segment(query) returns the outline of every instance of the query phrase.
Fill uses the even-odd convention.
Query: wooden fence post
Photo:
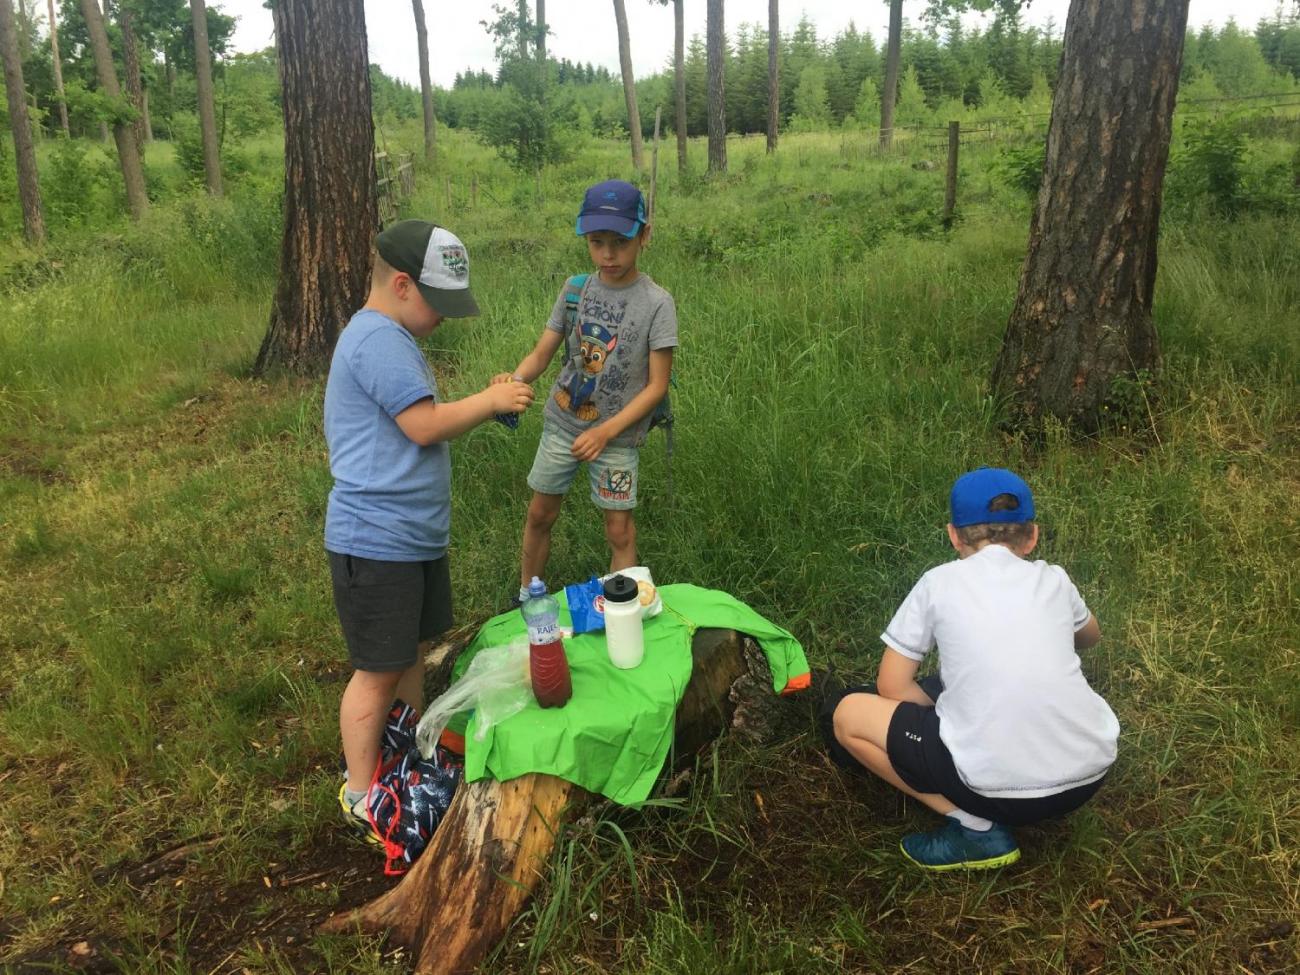
[[[472,207],[476,209],[478,205],[478,182],[477,173],[471,175],[471,199]]]
[[[946,228],[951,226],[955,209],[958,171],[958,158],[960,139],[960,122],[955,120],[949,122],[948,131],[948,151],[945,200],[943,214],[943,223]]]
[[[445,187],[446,209],[449,214],[452,209],[453,204],[452,191],[452,183],[449,175],[445,177]]]

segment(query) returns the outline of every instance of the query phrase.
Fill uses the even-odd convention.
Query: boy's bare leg
[[[856,759],[878,776],[905,793],[912,796],[941,815],[947,815],[959,808],[940,794],[919,793],[904,783],[893,768],[886,750],[888,728],[894,712],[901,702],[866,693],[856,693],[845,696],[836,708],[833,719],[835,737]]]
[[[521,587],[526,587],[534,576],[542,577],[549,558],[552,528],[559,515],[564,495],[550,495],[534,492],[527,511],[522,543],[521,566]]]
[[[636,531],[633,510],[613,510],[605,509],[605,533],[611,552],[610,572],[614,572],[637,565],[636,540]]]
[[[401,673],[396,689],[395,697],[400,699],[418,712],[423,712],[423,693],[424,661],[432,647],[434,641],[423,641],[418,646],[416,663]]]
[[[348,777],[347,788],[354,792],[366,792],[380,757],[380,740],[385,722],[400,682],[409,671],[381,672],[355,671],[344,692],[340,708],[340,730]]]

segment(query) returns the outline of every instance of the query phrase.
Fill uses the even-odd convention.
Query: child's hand
[[[589,429],[576,437],[571,447],[571,453],[573,457],[581,461],[588,462],[596,460],[604,450],[611,438],[609,434],[603,431],[601,427],[597,426]]]
[[[494,413],[523,413],[535,399],[532,387],[525,383],[510,380],[508,376],[505,382],[498,383],[495,378],[487,389]]]
[[[490,385],[496,385],[513,381],[522,382],[522,379],[511,373],[510,372],[499,373],[493,376],[490,381]]]

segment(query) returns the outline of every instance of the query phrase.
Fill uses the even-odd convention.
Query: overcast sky
[[[468,68],[494,70],[493,46],[480,22],[492,16],[493,0],[424,0],[429,36],[432,78],[436,85],[449,88],[456,74]],[[603,65],[616,74],[619,70],[616,29],[611,0],[550,0],[546,7],[550,30],[548,48],[554,57]],[[418,86],[419,80],[416,41],[410,0],[365,0],[370,59],[388,73]],[[860,30],[870,31],[879,44],[887,33],[888,5],[884,0],[782,0],[781,11],[782,32],[791,30],[803,14],[816,25],[819,38],[831,38],[852,20]],[[673,53],[673,9],[648,0],[625,0],[629,23],[634,70],[638,78],[660,71]],[[259,0],[208,0],[210,5],[238,18],[234,47],[240,51],[254,51],[274,44],[271,16]],[[1208,22],[1220,25],[1232,16],[1246,29],[1275,12],[1279,0],[1190,0],[1190,23],[1199,26]],[[742,22],[766,24],[768,0],[726,0],[726,27],[730,36]],[[1023,21],[1041,26],[1053,17],[1058,34],[1065,22],[1070,0],[1032,0]],[[685,0],[686,35],[704,35],[706,0]],[[903,15],[918,21],[926,6],[920,0],[907,0]],[[1289,10],[1294,0],[1285,0],[1284,6]]]

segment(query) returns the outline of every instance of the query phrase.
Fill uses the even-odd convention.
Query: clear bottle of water
[[[559,605],[554,596],[548,594],[544,582],[537,577],[533,577],[528,588],[529,596],[520,607],[527,626],[530,646],[530,674],[533,691],[540,707],[562,707],[572,696],[571,676],[559,628]]]

